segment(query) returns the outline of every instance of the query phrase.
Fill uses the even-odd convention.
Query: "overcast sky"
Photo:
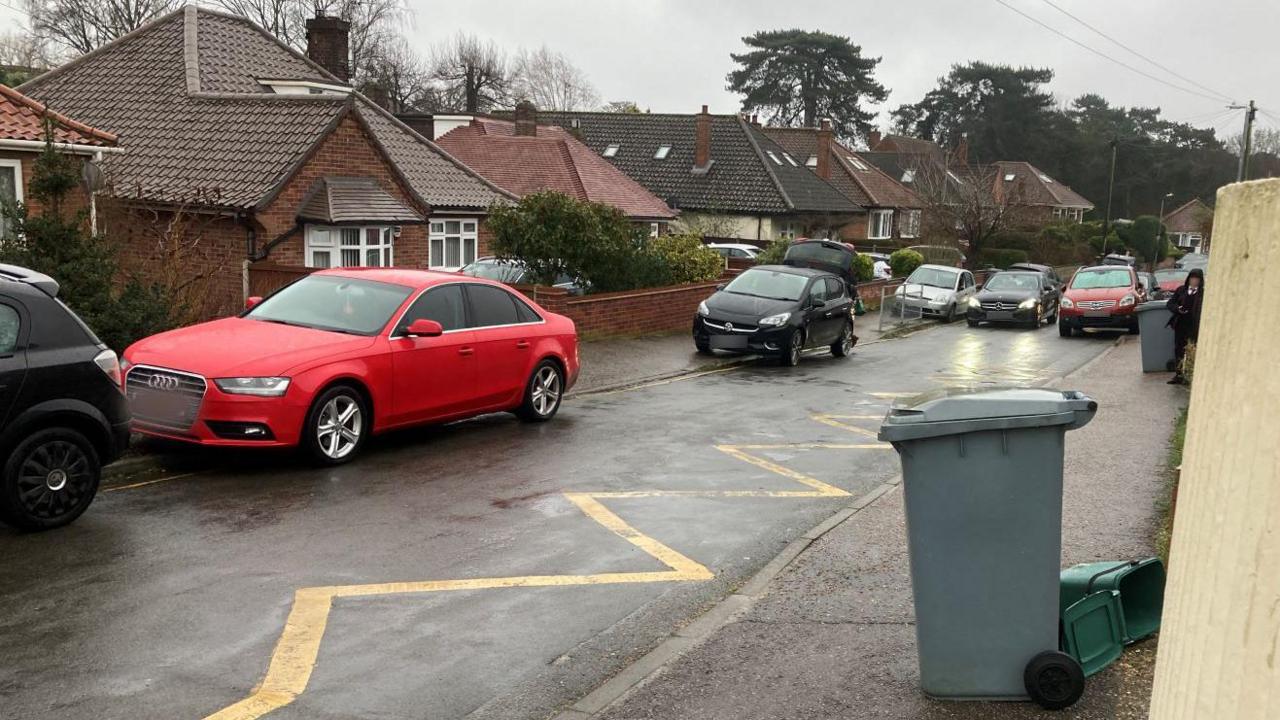
[[[917,101],[953,63],[974,60],[1050,67],[1057,73],[1050,88],[1063,103],[1086,91],[1099,92],[1114,104],[1160,106],[1169,118],[1218,128],[1220,134],[1238,131],[1243,115],[1225,110],[1226,101],[1187,93],[1134,73],[1077,46],[991,0],[710,0],[504,0],[468,1],[408,0],[415,14],[405,34],[422,51],[459,30],[491,38],[504,47],[549,45],[585,70],[605,100],[630,100],[652,111],[692,112],[705,102],[716,112],[738,111],[738,99],[724,89],[726,73],[733,68],[728,53],[742,50],[741,38],[758,30],[799,27],[846,35],[868,55],[883,57],[876,76],[892,92],[881,114],[903,103]],[[1172,70],[1215,91],[1211,94],[1140,60],[1040,0],[1004,0],[1083,43],[1170,82],[1209,95],[1221,93],[1239,100],[1255,99],[1270,116],[1259,114],[1258,123],[1272,127],[1280,126],[1280,47],[1274,35],[1280,24],[1280,3],[1269,0],[1219,0],[1215,4],[1182,0],[1051,0],[1076,16]],[[0,0],[0,17],[8,26],[19,16],[6,5],[19,5],[18,0]]]

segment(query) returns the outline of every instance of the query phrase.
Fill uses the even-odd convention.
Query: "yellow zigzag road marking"
[[[734,498],[741,497],[787,498],[848,497],[849,492],[745,451],[776,449],[887,449],[889,444],[781,443],[775,444],[717,445],[717,451],[807,486],[810,490],[784,491],[756,490],[650,490],[603,492],[567,492],[563,495],[588,517],[670,568],[662,571],[605,573],[576,575],[542,575],[309,587],[296,590],[292,607],[262,682],[249,696],[209,716],[204,720],[254,720],[289,704],[306,689],[317,659],[335,598],[360,598],[390,595],[485,589],[695,581],[713,579],[713,571],[631,526],[601,503],[601,499],[674,497]],[[834,418],[862,419],[876,416],[818,415],[813,420],[864,435],[864,429],[830,420]]]

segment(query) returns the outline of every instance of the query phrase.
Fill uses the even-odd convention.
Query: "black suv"
[[[44,530],[67,524],[84,512],[97,492],[102,466],[114,460],[129,442],[129,416],[120,381],[120,370],[116,354],[105,346],[79,318],[57,299],[58,283],[50,277],[20,267],[0,264],[0,458],[4,458],[0,473],[0,520],[20,530]]]

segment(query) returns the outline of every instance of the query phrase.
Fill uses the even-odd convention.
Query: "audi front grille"
[[[188,372],[145,366],[135,366],[129,370],[126,382],[126,392],[134,420],[142,424],[174,431],[185,432],[190,430],[198,415],[208,385],[203,377]]]

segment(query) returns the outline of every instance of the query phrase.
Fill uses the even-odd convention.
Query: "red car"
[[[1172,293],[1184,284],[1186,278],[1189,273],[1189,269],[1170,268],[1166,269],[1157,270],[1154,274],[1160,290],[1165,292]]]
[[[322,464],[338,464],[354,457],[371,433],[417,424],[450,421],[491,412],[510,411],[527,421],[547,421],[556,414],[563,394],[576,380],[579,369],[577,336],[572,320],[546,311],[497,282],[448,273],[374,268],[320,271],[289,285],[264,300],[252,297],[244,314],[158,334],[133,344],[124,354],[125,389],[130,401],[137,432],[206,445],[244,447],[301,446]]]
[[[1064,289],[1060,304],[1058,325],[1061,337],[1068,337],[1085,328],[1125,329],[1136,335],[1138,331],[1138,322],[1135,307],[1144,300],[1144,293],[1136,273],[1130,266],[1104,265],[1078,269]]]

